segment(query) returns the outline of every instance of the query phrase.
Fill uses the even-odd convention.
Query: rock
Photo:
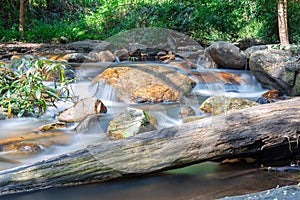
[[[238,98],[232,98],[221,96],[213,96],[215,97],[211,97],[205,100],[200,107],[200,110],[207,113],[212,113],[213,115],[217,115],[223,113],[234,111],[250,107],[255,106],[260,104],[257,103],[246,99]]]
[[[253,74],[262,85],[264,87],[270,89],[274,89],[278,90],[283,94],[292,96],[296,94],[296,92],[293,87],[294,87],[295,83],[296,72],[292,70],[289,70],[285,67],[290,65],[290,53],[285,51],[281,50],[268,49],[268,50],[257,51],[251,55],[249,62],[249,67]]]
[[[214,43],[206,49],[206,50],[214,61],[218,64],[219,68],[235,69],[240,70],[245,69],[246,63],[247,62],[246,55],[236,46],[230,43],[222,41],[220,41]]]
[[[74,62],[83,63],[81,62],[87,61],[87,60],[96,62],[96,59],[92,58],[87,55],[83,53],[69,53],[71,54],[67,54],[61,57],[58,57],[54,59],[60,61]],[[52,59],[54,58],[53,56]]]
[[[160,61],[175,60],[176,60],[176,59],[175,55],[171,52],[168,53],[168,54],[159,58]]]
[[[116,117],[111,121],[110,122],[107,131],[108,134],[111,139],[122,139],[128,137],[133,136],[137,134],[153,130],[155,130],[157,125],[156,119],[148,113],[140,109],[132,108],[126,108],[121,114]]]
[[[101,101],[101,100],[98,99],[93,97],[87,97],[89,98],[82,99],[78,101],[75,105],[69,108],[64,111],[58,116],[58,120],[62,122],[72,122],[70,123],[77,122],[82,121],[82,120],[91,115],[97,114],[100,113],[106,113],[107,111],[107,109]]]
[[[185,35],[176,31],[164,28],[152,27],[145,27],[143,28],[138,28],[122,32],[105,40],[112,43],[111,50],[115,49],[126,48],[130,52],[136,51],[138,49],[143,49],[147,48],[160,49],[164,50],[168,52],[170,51],[179,53],[189,51],[196,51],[203,48],[196,41]]]
[[[94,50],[95,51],[102,51],[106,49],[110,46],[110,43],[108,42],[97,40],[86,40],[82,41],[79,41],[67,44],[65,46],[66,49],[74,50],[78,52],[90,52]]]
[[[271,103],[273,102],[269,99],[265,97],[261,97],[259,98],[258,98],[256,102],[260,104],[264,104]]]
[[[180,108],[179,117],[181,118],[185,118],[189,117],[197,115],[196,114],[196,113],[192,107],[190,106],[181,106]]]
[[[184,75],[172,69],[166,67],[162,65],[142,64],[122,64],[118,67],[108,68],[94,79],[92,83],[104,82],[114,87],[117,91],[117,98],[121,101],[129,103],[148,102],[173,102],[177,101],[184,95],[189,93],[195,85],[195,81]]]
[[[56,122],[54,123],[48,124],[41,126],[37,128],[37,131],[43,132],[45,131],[54,130],[64,128],[68,127],[66,126],[68,125],[64,122]]]
[[[262,93],[262,97],[270,98],[277,99],[279,96],[279,91],[277,90],[271,90],[267,92],[263,94]]]
[[[296,76],[295,80],[295,84],[293,88],[293,91],[295,91],[295,95],[298,96],[300,96],[300,70]]]
[[[97,54],[96,53],[98,60],[98,61],[105,62],[113,62],[115,60],[115,56],[111,51],[107,50],[106,51],[102,51]]]
[[[217,63],[215,62],[207,51],[203,50],[199,50],[199,55],[196,61],[198,65],[199,65],[205,69],[217,69],[218,67]]]
[[[35,142],[17,142],[19,143],[14,143],[6,145],[1,146],[1,151],[8,152],[29,153],[34,153],[42,150],[42,146]]]
[[[204,72],[194,72],[193,75],[197,78],[199,82],[206,83],[215,83],[232,84],[241,84],[246,82],[247,81],[243,80],[241,76],[234,74],[226,72],[207,71],[202,71]]]
[[[244,39],[239,41],[234,45],[238,46],[241,50],[245,50],[252,47],[253,46],[263,46],[265,44],[264,41],[257,39],[251,38],[247,38],[249,39]]]
[[[102,130],[105,130],[101,128],[101,125],[100,120],[102,120],[103,116],[104,115],[98,114],[95,115],[93,115],[89,116],[83,120],[76,126],[75,131],[78,133],[85,133],[94,128],[96,129],[94,130],[98,132],[96,133],[99,133],[99,129]],[[106,130],[106,128],[104,129]]]
[[[129,53],[127,49],[120,49],[122,50],[117,50],[114,52],[114,56],[117,57],[118,57],[119,61],[128,61],[129,55]]]
[[[257,51],[262,50],[268,49],[269,48],[265,45],[260,45],[258,46],[252,46],[246,49],[244,52],[247,58],[250,58],[251,54],[252,54]]]
[[[188,61],[170,61],[165,64],[168,64],[174,66],[187,71],[188,72],[190,72],[191,69],[197,69],[197,67],[195,63]]]

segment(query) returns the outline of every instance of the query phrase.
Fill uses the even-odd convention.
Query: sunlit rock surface
[[[213,96],[215,97],[211,97],[204,101],[200,107],[200,110],[204,111],[202,112],[210,113],[214,115],[217,115],[223,113],[234,111],[250,107],[255,106],[260,104],[257,103],[246,99],[238,98],[232,98],[221,96]]]
[[[100,113],[106,113],[107,111],[106,107],[105,106],[99,99],[91,97],[80,100],[76,103],[77,104],[73,106],[64,111],[58,116],[58,120],[62,122],[78,122],[82,120],[91,115],[97,114]]]
[[[134,64],[132,65],[128,65],[117,67],[107,69],[93,80],[94,83],[100,82],[104,82],[112,86],[118,90],[117,95],[119,100],[125,102],[129,103],[150,102],[174,102],[179,100],[181,96],[189,93],[196,84],[191,78],[172,69],[162,66],[158,65],[144,64]]]

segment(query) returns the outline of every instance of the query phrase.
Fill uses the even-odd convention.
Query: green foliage
[[[234,41],[247,38],[255,38],[262,39],[270,43],[278,43],[277,6],[278,0],[205,0],[196,1],[192,0],[181,1],[175,0],[113,0],[109,1],[99,0],[68,0],[64,1],[58,0],[31,0],[28,8],[25,41],[32,42],[51,42],[61,37],[66,37],[69,41],[73,41],[87,39],[105,39],[124,31],[142,27],[159,27],[173,29],[193,37],[194,39],[208,42],[220,40]],[[14,0],[10,1],[6,0],[0,3],[0,15],[3,22],[0,26],[0,41],[8,41],[19,40],[18,29],[18,15],[18,1]],[[288,9],[290,40],[293,43],[300,43],[300,0],[289,1]]]
[[[39,115],[46,111],[47,106],[54,105],[55,101],[61,98],[61,95],[66,92],[69,94],[68,83],[71,82],[65,78],[65,67],[63,64],[48,60],[35,59],[31,56],[27,56],[9,65],[7,69],[0,71],[0,86],[1,84],[0,93],[0,106],[7,109],[9,117],[16,115],[19,117],[30,113]],[[44,81],[49,79],[52,75],[56,86],[59,86],[59,89],[50,87],[45,84]]]

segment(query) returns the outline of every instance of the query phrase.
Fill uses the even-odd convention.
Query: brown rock
[[[167,63],[167,64],[180,68],[184,70],[196,69],[197,67],[195,63],[188,61],[171,61]]]
[[[277,90],[271,90],[267,92],[263,94],[262,93],[262,97],[270,98],[277,99],[279,96],[279,91]]]
[[[97,57],[99,61],[104,62],[113,62],[115,60],[115,56],[114,55],[111,51],[107,50],[106,51],[102,51],[97,54]]]
[[[195,116],[196,114],[194,110],[191,106],[181,106],[180,109],[179,116],[180,118],[184,118],[192,116]]]
[[[123,49],[119,50],[116,50],[114,53],[115,57],[118,57],[120,61],[127,61],[129,57],[129,53],[127,49]]]
[[[225,72],[197,72],[193,73],[199,81],[199,82],[208,83],[215,83],[232,84],[238,84],[245,83],[245,82],[242,78],[242,77],[231,73]]]
[[[160,61],[173,60],[177,59],[176,58],[175,55],[171,52],[170,52],[165,56],[163,56],[159,58]]]
[[[82,120],[91,115],[97,114],[100,113],[106,113],[107,111],[106,107],[103,104],[99,99],[92,97],[87,97],[89,98],[82,99],[76,103],[76,105],[71,107],[64,111],[58,116],[58,120],[62,122],[72,122],[70,123],[77,122],[82,121]]]
[[[106,69],[103,73],[97,76],[93,81],[95,83],[100,82],[104,82],[116,88],[117,92],[117,96],[119,100],[130,103],[145,102],[159,102],[178,101],[180,98],[182,96],[189,93],[195,85],[194,81],[185,75],[181,74],[173,69],[168,68],[164,66],[147,64],[127,64],[125,65],[121,65],[118,67]]]

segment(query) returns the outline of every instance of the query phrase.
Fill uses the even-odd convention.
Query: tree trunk
[[[21,33],[21,40],[25,39],[24,38],[25,27],[26,21],[26,13],[27,9],[26,5],[27,7],[26,3],[27,5],[27,0],[20,0],[20,9],[19,13],[20,15],[19,20],[20,24],[19,29]]]
[[[281,45],[287,45],[289,44],[288,31],[288,20],[287,16],[288,4],[287,0],[278,0],[278,22],[279,36]]]
[[[210,160],[260,155],[263,159],[267,152],[268,159],[285,158],[295,154],[299,155],[300,148],[298,144],[300,133],[300,98],[269,104],[261,105],[234,112],[211,117],[174,127],[143,133],[123,140],[103,142],[98,144],[92,145],[80,150],[32,164],[16,168],[0,171],[0,194],[6,194],[55,187],[105,181],[127,176],[140,175],[181,167]]]

